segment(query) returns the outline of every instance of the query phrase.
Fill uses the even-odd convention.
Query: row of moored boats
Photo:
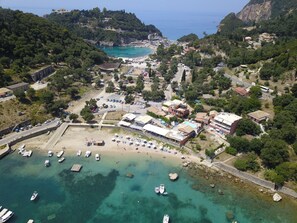
[[[57,158],[59,158],[58,162],[61,163],[65,161],[65,157],[63,157],[64,151],[65,150],[61,150],[61,151],[57,153]],[[85,153],[85,157],[87,158],[91,156],[92,152],[90,151],[86,151]],[[95,159],[96,161],[100,161],[100,154],[96,153],[95,155]],[[44,163],[46,167],[49,167],[50,165],[50,160],[48,159],[44,161],[46,162]],[[51,151],[48,151],[48,156],[51,157],[55,154]],[[77,156],[81,156],[82,152],[80,149],[76,154]]]
[[[14,214],[13,212],[5,208],[2,209],[2,206],[0,206],[0,222],[3,223],[8,221]]]

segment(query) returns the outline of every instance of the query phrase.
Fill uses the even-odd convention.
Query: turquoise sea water
[[[26,159],[15,153],[0,161],[0,204],[14,211],[15,215],[9,222],[26,223],[31,217],[35,222],[66,223],[95,223],[99,222],[118,223],[155,223],[162,222],[163,214],[169,214],[172,223],[227,223],[226,213],[231,211],[239,223],[272,223],[276,222],[289,223],[297,222],[294,216],[296,209],[290,202],[272,203],[270,198],[268,202],[245,190],[243,186],[233,186],[217,179],[211,179],[207,180],[202,176],[195,178],[190,177],[185,170],[161,159],[156,161],[149,156],[144,155],[132,160],[121,156],[103,155],[100,162],[96,162],[93,157],[88,159],[83,157],[71,157],[66,153],[65,163],[59,164],[56,157],[50,158],[52,166],[48,168],[44,167],[44,160],[48,158],[44,155],[35,153],[32,158]],[[169,194],[165,196],[157,196],[153,188],[163,182]],[[169,182],[168,173],[173,171],[179,172],[180,177],[177,182]],[[80,173],[73,173],[68,170],[75,163],[83,164],[83,168]],[[29,201],[34,190],[39,191],[39,199],[34,202]],[[127,173],[134,173],[134,178],[125,177]],[[210,182],[215,182],[216,186],[214,189],[209,187]],[[224,195],[218,195],[218,188],[223,191]]]
[[[125,46],[122,46],[118,47],[104,47],[100,48],[109,56],[114,57],[120,57],[131,58],[142,57],[148,55],[152,53],[152,49],[144,47],[135,47]]]

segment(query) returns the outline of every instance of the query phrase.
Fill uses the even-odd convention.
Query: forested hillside
[[[124,11],[111,11],[104,9],[102,11],[98,8],[95,8],[91,10],[73,10],[69,12],[63,13],[58,13],[54,12],[46,16],[47,20],[53,21],[68,28],[79,36],[85,39],[92,40],[98,42],[102,41],[105,42],[112,42],[117,45],[124,43],[128,43],[135,40],[143,40],[147,39],[148,35],[152,33],[157,33],[161,36],[161,33],[155,26],[151,25],[146,25],[139,20],[133,13],[127,13]]]
[[[64,62],[72,68],[76,68],[87,67],[95,63],[101,63],[106,57],[103,52],[86,43],[81,39],[71,34],[68,30],[45,19],[32,14],[0,8],[0,87],[11,83],[15,77],[22,80],[30,81],[28,73],[31,69],[35,69],[46,64]]]

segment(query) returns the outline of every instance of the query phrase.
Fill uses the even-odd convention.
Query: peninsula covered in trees
[[[90,10],[73,10],[69,12],[62,13],[58,13],[54,12],[46,16],[47,19],[51,21],[59,24],[67,28],[78,36],[88,40],[94,41],[97,43],[105,45],[106,44],[119,45],[129,43],[136,40],[146,40],[149,34],[157,34],[160,36],[162,36],[161,32],[153,25],[146,25],[137,18],[135,14],[131,13],[128,13],[123,10],[117,11],[112,11],[105,8],[101,10],[99,8],[95,8]]]

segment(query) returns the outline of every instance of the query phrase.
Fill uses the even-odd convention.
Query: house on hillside
[[[19,83],[5,87],[8,89],[12,91],[13,91],[14,94],[15,92],[20,90],[21,91],[25,91],[29,88],[29,84],[24,82],[20,82],[22,83]]]
[[[14,95],[13,94],[13,91],[7,88],[0,88],[0,98],[4,98],[10,96]]]
[[[257,111],[249,113],[247,115],[251,120],[257,123],[262,123],[260,122],[267,121],[269,119],[270,115],[269,113],[259,110],[257,110]]]
[[[234,92],[241,96],[245,97],[248,96],[248,92],[245,88],[241,87],[236,87],[235,89],[234,87]]]

